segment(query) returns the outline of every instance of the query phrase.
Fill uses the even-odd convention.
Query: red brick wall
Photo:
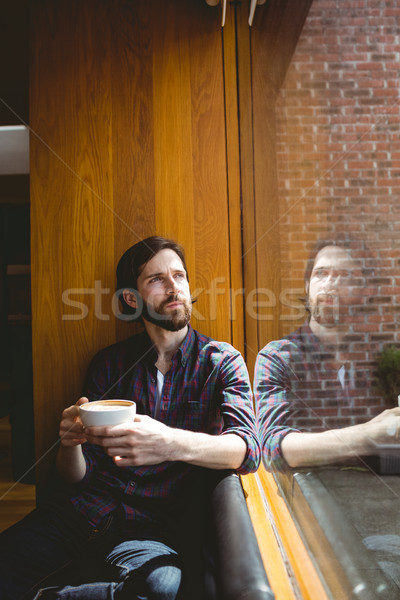
[[[277,101],[277,154],[281,219],[280,234],[282,242],[282,288],[302,289],[305,260],[312,245],[320,238],[329,238],[338,234],[364,240],[371,252],[364,255],[364,266],[368,269],[365,284],[367,288],[360,315],[351,326],[352,341],[348,347],[349,359],[357,360],[358,372],[370,375],[377,356],[384,346],[400,340],[399,325],[400,271],[400,5],[394,0],[314,0],[294,57]],[[376,412],[382,403],[374,390],[363,390],[361,398],[370,397],[363,404],[366,414]],[[282,306],[282,324],[283,334],[293,330],[297,322],[291,320],[292,309]]]

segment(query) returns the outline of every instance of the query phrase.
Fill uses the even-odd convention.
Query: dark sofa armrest
[[[231,472],[222,477],[213,490],[211,496],[211,508],[214,527],[219,576],[222,596],[221,600],[273,600],[274,596],[266,575],[256,537],[248,510],[239,476]]]

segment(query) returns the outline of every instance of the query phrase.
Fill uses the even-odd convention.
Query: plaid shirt
[[[227,343],[213,341],[190,328],[188,334],[173,358],[171,368],[165,375],[160,407],[159,420],[168,426],[216,435],[231,433],[239,435],[247,444],[246,456],[238,472],[243,474],[255,471],[258,467],[260,455],[250,384],[246,367],[240,353]],[[73,503],[92,525],[98,526],[104,518],[116,509],[122,510],[126,519],[148,524],[155,523],[170,506],[175,506],[200,468],[181,462],[166,462],[157,465],[138,467],[117,467],[101,447],[87,444],[82,445],[87,467],[86,476],[79,485],[79,493],[72,497]],[[92,361],[85,380],[84,393],[91,401],[106,398],[132,399],[137,403],[137,414],[146,414],[154,417],[157,397],[157,355],[148,335],[144,332],[98,352]]]
[[[338,375],[338,366],[329,350],[322,345],[306,323],[297,331],[283,339],[269,343],[258,354],[255,369],[254,389],[259,435],[262,447],[262,456],[267,469],[286,470],[288,466],[281,452],[281,443],[284,436],[293,431],[315,432],[353,425],[367,418],[365,407],[360,406],[360,399],[365,406],[365,391],[367,384],[365,373],[360,370],[355,375],[357,379],[356,385],[351,381],[354,376],[355,364],[343,364],[344,372],[342,383]]]

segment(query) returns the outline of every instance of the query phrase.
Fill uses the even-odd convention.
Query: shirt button
[[[135,482],[131,481],[132,482],[129,482],[125,490],[127,494],[133,494],[135,486]]]

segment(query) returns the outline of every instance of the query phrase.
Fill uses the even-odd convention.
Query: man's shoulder
[[[131,358],[133,354],[138,352],[142,353],[146,345],[146,340],[143,333],[138,333],[127,338],[109,345],[97,351],[93,357],[92,362],[111,362],[123,360],[127,357]]]
[[[306,350],[309,346],[317,343],[317,340],[307,324],[301,325],[301,327],[280,339],[272,341],[266,344],[258,354],[262,356],[266,356],[275,353],[281,353],[288,352],[292,354],[295,352],[301,353]]]
[[[230,343],[216,340],[197,331],[193,330],[194,335],[195,343],[199,352],[214,354],[216,353],[223,354],[229,354],[240,355],[240,352],[231,345]]]

